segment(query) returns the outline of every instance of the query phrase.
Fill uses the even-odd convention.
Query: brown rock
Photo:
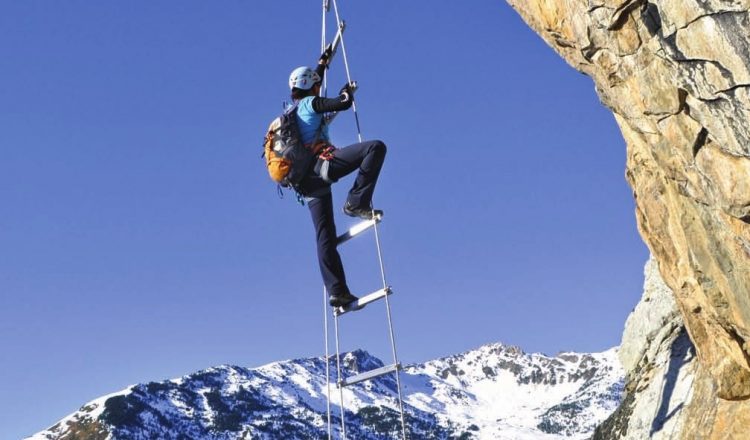
[[[697,350],[699,365],[688,406],[677,416],[685,419],[674,438],[709,439],[750,438],[750,213],[750,7],[750,0],[651,0],[507,0],[536,32],[573,67],[593,78],[602,103],[612,110],[627,144],[626,176],[636,198],[636,216],[640,233],[656,259],[663,277],[672,291],[690,337]]]

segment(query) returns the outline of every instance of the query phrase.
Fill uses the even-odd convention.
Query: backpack
[[[305,145],[302,140],[297,122],[297,103],[271,122],[264,140],[264,154],[269,174],[272,180],[284,187],[296,188],[309,171],[316,159],[321,146],[316,137],[316,141],[309,145]],[[319,137],[322,130],[322,125],[318,132]]]

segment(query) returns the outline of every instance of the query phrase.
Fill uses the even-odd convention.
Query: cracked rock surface
[[[656,259],[662,278],[671,290],[689,339],[695,347],[697,366],[691,386],[691,400],[675,417],[684,418],[670,438],[713,439],[746,438],[750,415],[750,0],[508,0],[526,22],[573,67],[593,78],[601,102],[613,112],[627,145],[626,177],[634,192],[639,231]]]

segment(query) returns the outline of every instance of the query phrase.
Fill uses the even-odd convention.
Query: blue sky
[[[287,98],[287,76],[294,67],[315,62],[320,49],[320,2],[183,1],[53,2],[2,2],[0,21],[0,285],[0,438],[19,438],[45,428],[91,399],[138,382],[167,379],[222,363],[250,366],[322,353],[322,296],[309,213],[289,196],[280,201],[260,159],[262,135]],[[358,2],[340,1],[352,74],[361,86],[357,96],[364,137],[383,139],[390,148],[374,200],[387,214],[381,229],[401,361],[420,362],[502,340],[531,352],[600,351],[618,344],[625,318],[639,298],[647,251],[637,233],[631,192],[624,179],[625,146],[611,113],[598,102],[591,80],[570,68],[503,2]],[[382,305],[346,317],[342,327],[344,349],[364,348],[383,358],[389,354]],[[352,289],[362,294],[378,288],[379,278],[371,236],[348,245],[342,253]],[[342,146],[357,140],[352,116],[341,115],[331,129],[333,141]],[[328,75],[335,90],[345,81],[340,53]],[[335,186],[335,204],[341,205],[352,178]],[[341,230],[353,222],[340,215]]]

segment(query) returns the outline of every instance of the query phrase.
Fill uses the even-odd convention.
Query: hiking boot
[[[384,211],[380,210],[376,210],[368,208],[358,208],[352,207],[348,202],[344,204],[343,210],[344,214],[351,217],[355,217],[360,218],[366,220],[370,220],[374,217],[382,217]]]
[[[350,293],[335,295],[330,295],[329,300],[329,305],[335,308],[339,307],[343,307],[359,299],[359,298],[355,296]]]

